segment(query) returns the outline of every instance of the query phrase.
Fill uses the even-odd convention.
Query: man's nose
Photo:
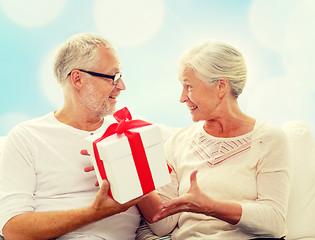
[[[126,87],[122,78],[120,78],[117,85],[115,86],[121,90],[125,90],[126,88]]]

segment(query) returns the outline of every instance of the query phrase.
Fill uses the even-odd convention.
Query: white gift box
[[[140,181],[132,154],[129,142],[125,134],[114,134],[97,143],[97,147],[101,162],[104,166],[107,178],[110,184],[110,189],[115,200],[120,203],[124,203],[135,198],[143,195],[143,192]],[[168,169],[163,150],[161,133],[159,128],[154,125],[150,125],[130,130],[132,132],[138,132],[141,138],[154,184],[153,189],[149,190],[151,191],[167,184],[171,182]],[[102,180],[103,180],[97,165],[93,149],[93,142],[100,138],[104,134],[102,133],[88,137],[88,150],[91,155],[91,159],[93,163],[98,181],[101,186]]]

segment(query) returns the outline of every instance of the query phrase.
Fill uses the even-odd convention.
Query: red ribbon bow
[[[128,131],[131,129],[147,126],[152,124],[141,120],[132,120],[132,117],[128,109],[126,107],[120,110],[119,110],[113,114],[114,118],[119,122],[110,125],[102,136],[98,139],[93,142],[93,149],[96,162],[98,169],[102,179],[108,180],[106,174],[104,167],[97,148],[97,143],[101,141],[107,137],[116,134],[125,134],[128,140],[136,168],[140,182],[141,187],[144,195],[145,194],[155,189],[155,187],[152,176],[151,172],[145,152],[143,144],[139,133]],[[110,188],[108,194],[113,197]]]

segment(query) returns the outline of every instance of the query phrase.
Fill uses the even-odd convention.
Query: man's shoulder
[[[20,123],[14,127],[13,128],[9,133],[9,135],[18,133],[19,132],[28,132],[33,130],[31,129],[39,129],[46,125],[51,124],[53,119],[53,113],[51,112],[47,114],[36,118],[30,119]]]

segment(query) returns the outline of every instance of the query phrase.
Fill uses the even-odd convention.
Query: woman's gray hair
[[[60,47],[55,57],[54,68],[54,73],[57,80],[59,84],[63,87],[67,86],[67,78],[69,74],[74,69],[80,69],[80,68],[89,70],[95,63],[97,59],[95,59],[97,55],[97,50],[100,45],[103,45],[108,48],[114,49],[114,46],[109,41],[102,37],[98,35],[90,33],[85,33],[83,34],[79,34],[72,37]]]
[[[231,46],[227,44],[222,42],[206,41],[191,48],[184,52],[181,57],[179,63],[179,67],[188,67],[195,71],[198,77],[203,81],[212,86],[215,82],[221,78],[227,78],[229,82],[233,96],[238,97],[242,92],[246,82],[247,70],[244,59],[242,55],[238,50]]]

